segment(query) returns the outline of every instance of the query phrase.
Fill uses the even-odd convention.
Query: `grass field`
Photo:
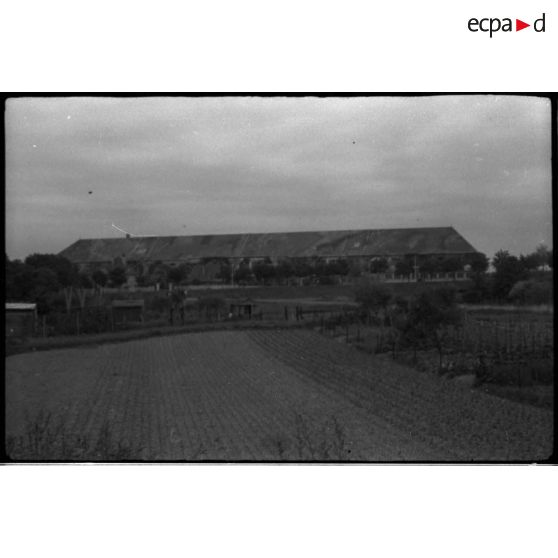
[[[250,330],[192,333],[104,345],[9,356],[6,361],[6,420],[8,453],[15,460],[69,460],[102,461],[120,460],[315,461],[407,461],[538,460],[548,458],[552,450],[552,413],[476,392],[450,381],[404,367],[386,358],[365,354],[308,330]]]

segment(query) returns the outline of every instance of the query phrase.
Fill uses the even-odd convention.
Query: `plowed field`
[[[306,330],[277,331],[257,330],[196,333],[87,348],[68,349],[12,356],[6,360],[7,446],[12,458],[30,460],[167,460],[208,461],[269,460],[402,461],[541,460],[552,454],[552,412],[492,397],[442,379],[369,355]]]

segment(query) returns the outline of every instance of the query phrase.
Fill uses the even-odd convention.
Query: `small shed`
[[[37,314],[37,305],[33,303],[12,302],[12,303],[5,303],[6,337],[11,338],[22,338],[34,335],[37,330],[38,319]]]
[[[144,299],[130,299],[128,300],[114,300],[112,303],[112,317],[113,323],[117,324],[133,322],[144,322]]]
[[[252,317],[255,313],[257,306],[251,302],[247,301],[240,302],[231,303],[229,309],[231,319],[232,318],[237,318],[252,319]]]

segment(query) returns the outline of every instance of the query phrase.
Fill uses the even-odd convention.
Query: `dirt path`
[[[400,461],[540,460],[548,457],[552,449],[552,413],[492,397],[363,353],[325,338],[312,331],[267,331],[251,330],[196,333],[87,348],[68,349],[12,356],[7,359],[7,431],[14,459],[68,460],[158,460],[279,461],[283,460]]]

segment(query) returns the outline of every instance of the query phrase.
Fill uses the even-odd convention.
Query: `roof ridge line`
[[[452,224],[447,226],[419,227],[404,227],[384,228],[370,229],[366,228],[360,229],[310,230],[288,231],[258,232],[213,233],[182,235],[144,235],[137,237],[121,237],[89,238],[78,239],[76,242],[82,241],[89,241],[130,240],[155,239],[160,238],[185,238],[215,236],[220,236],[273,235],[307,234],[340,233],[351,233],[374,232],[387,231],[391,232],[396,231],[433,230],[451,229],[457,232]]]

